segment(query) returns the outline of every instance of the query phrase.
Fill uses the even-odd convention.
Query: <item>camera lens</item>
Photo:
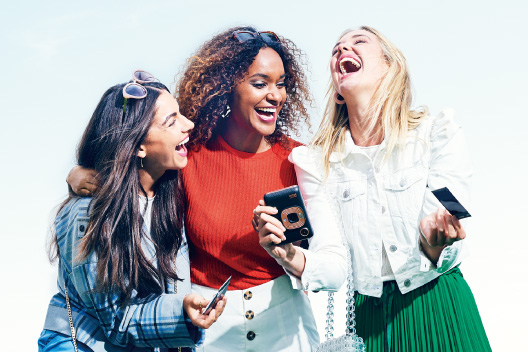
[[[288,221],[291,223],[297,223],[299,221],[299,217],[297,213],[291,213],[287,215]]]
[[[306,228],[302,228],[300,231],[301,236],[305,237],[309,235],[309,230]]]

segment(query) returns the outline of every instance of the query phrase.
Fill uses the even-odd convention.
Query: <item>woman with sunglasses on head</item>
[[[271,32],[257,32],[253,27],[239,27],[224,31],[202,45],[189,61],[179,82],[178,97],[184,112],[196,125],[190,145],[189,167],[182,173],[187,202],[186,229],[190,243],[193,290],[208,298],[229,276],[233,277],[227,294],[230,303],[226,310],[224,319],[207,332],[203,351],[308,351],[319,342],[318,335],[308,298],[302,290],[336,290],[343,284],[346,272],[345,254],[337,237],[314,238],[308,251],[291,244],[285,245],[273,251],[271,246],[259,246],[259,238],[251,224],[252,210],[265,193],[297,184],[293,166],[287,159],[291,149],[299,144],[287,136],[298,133],[302,123],[308,124],[308,116],[305,104],[312,103],[301,65],[302,54],[292,42]],[[317,261],[331,261],[336,264],[332,273],[320,273]],[[315,257],[310,267],[304,265],[307,257]]]
[[[189,146],[189,163],[182,173],[186,199],[185,224],[190,250],[193,291],[210,298],[228,277],[232,276],[227,294],[229,301],[222,320],[207,331],[202,351],[309,351],[319,340],[309,300],[302,290],[338,290],[346,277],[346,254],[336,234],[322,237],[316,235],[311,239],[309,250],[290,244],[276,247],[267,237],[260,240],[251,223],[253,208],[265,193],[297,184],[293,166],[287,159],[291,149],[299,144],[287,136],[299,133],[300,124],[309,122],[305,106],[311,99],[301,65],[302,54],[291,41],[278,37],[274,32],[257,32],[253,27],[238,27],[224,31],[203,44],[189,60],[179,81],[178,97],[183,113],[196,123]],[[87,172],[74,169],[67,179],[76,192],[92,191],[96,182],[86,177]],[[321,262],[333,262],[333,269],[329,272],[319,270]]]
[[[187,150],[185,146],[194,124],[179,112],[179,106],[166,87],[144,71],[135,71],[133,83],[113,86],[104,93],[84,133],[77,152],[79,166],[95,170],[101,185],[91,198],[82,198],[71,195],[62,205],[56,218],[50,256],[52,260],[59,258],[58,292],[51,300],[43,331],[39,340],[39,351],[158,351],[162,348],[187,346],[193,347],[203,340],[203,329],[211,326],[223,310],[225,299],[208,315],[202,315],[202,307],[209,302],[195,293],[190,293],[190,284],[187,242],[182,232],[183,209],[181,185],[178,181],[179,170],[187,165]]]
[[[324,234],[341,229],[350,249],[355,293],[357,334],[364,339],[368,351],[489,351],[490,347],[473,296],[458,267],[464,255],[465,228],[460,220],[446,211],[430,191],[447,186],[462,204],[469,205],[469,182],[472,172],[461,128],[454,121],[449,110],[435,117],[429,116],[426,109],[411,110],[410,81],[404,56],[388,39],[369,26],[344,32],[334,47],[330,63],[331,76],[330,97],[323,121],[311,146],[295,148],[289,158],[294,163],[300,187],[316,217],[328,220],[325,227],[315,221],[314,232]],[[332,223],[330,208],[340,213],[340,223]],[[324,192],[313,192],[322,188]]]

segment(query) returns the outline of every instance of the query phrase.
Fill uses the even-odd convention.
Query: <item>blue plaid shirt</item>
[[[184,282],[178,281],[176,287],[173,280],[167,279],[165,283],[165,293],[158,295],[153,294],[145,298],[139,298],[134,290],[127,305],[123,307],[118,294],[96,293],[96,267],[97,259],[94,252],[81,262],[73,262],[78,254],[78,245],[85,233],[89,217],[89,207],[91,198],[74,198],[62,209],[55,220],[55,224],[60,254],[58,273],[58,284],[59,292],[51,299],[44,328],[71,336],[66,304],[64,287],[67,287],[78,341],[82,342],[96,351],[151,351],[169,347],[194,346],[202,342],[204,335],[203,331],[193,325],[183,310],[183,297],[190,292],[190,273],[187,242],[185,237],[176,259],[177,274]],[[143,251],[154,258],[154,248],[152,242],[145,242],[142,246]]]

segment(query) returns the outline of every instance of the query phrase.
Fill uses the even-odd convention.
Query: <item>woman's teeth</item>
[[[186,138],[176,146],[176,150],[180,150],[184,147],[184,143],[185,144],[189,141],[189,137]]]
[[[355,72],[356,72],[361,68],[361,64],[357,61],[351,57],[345,57],[340,61],[339,66],[341,73],[344,74]]]
[[[277,110],[276,108],[254,108],[261,117],[262,118],[266,120],[270,120],[273,119]]]
[[[267,113],[271,113],[271,114],[275,113],[276,109],[277,108],[256,108],[256,110],[262,112]]]

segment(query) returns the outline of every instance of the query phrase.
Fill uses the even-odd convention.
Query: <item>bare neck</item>
[[[233,148],[239,151],[250,153],[258,153],[263,152],[271,148],[271,146],[268,142],[263,135],[256,133],[247,133],[237,128],[230,128],[227,124],[221,129],[220,134],[225,141]]]
[[[163,174],[158,175],[159,173],[148,171],[144,168],[143,168],[139,170],[139,177],[141,186],[142,186],[146,193],[148,198],[152,198],[155,194],[154,189],[154,185],[156,182]]]
[[[372,129],[371,126],[371,120],[373,117],[369,114],[368,103],[347,102],[347,110],[351,135],[356,145],[361,146],[372,146],[381,144],[384,137],[382,127],[378,118],[376,123]]]

